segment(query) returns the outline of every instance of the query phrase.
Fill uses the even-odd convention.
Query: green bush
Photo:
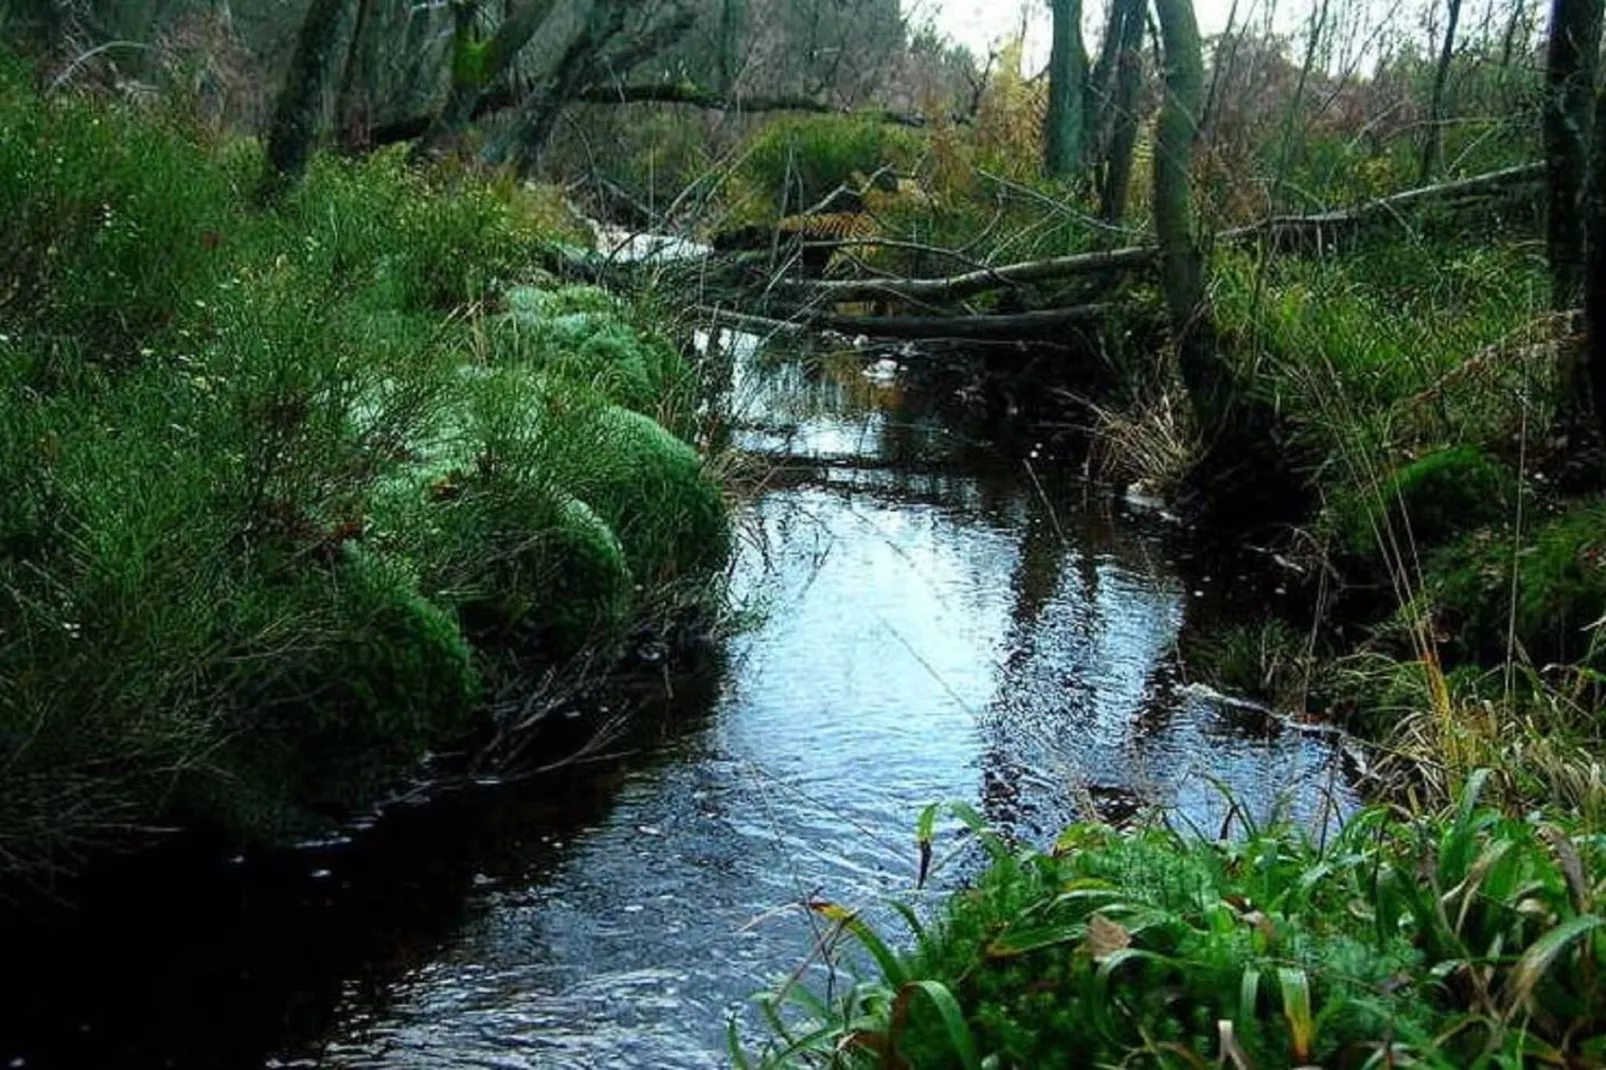
[[[246,667],[221,681],[231,701],[222,769],[196,793],[210,804],[187,816],[191,821],[214,821],[220,811],[234,830],[260,836],[264,828],[306,826],[306,810],[337,814],[412,772],[427,750],[460,740],[467,734],[480,685],[472,653],[454,618],[422,596],[408,570],[358,547],[348,547],[337,562],[305,567],[287,576],[266,578],[253,592],[254,598],[226,620],[232,638],[223,665]],[[293,622],[293,645],[282,647],[286,622]]]
[[[908,171],[919,156],[922,143],[917,133],[865,117],[848,115],[783,118],[764,125],[749,143],[739,174],[775,216],[800,212],[818,203],[841,185],[855,186],[886,166]]]
[[[694,452],[644,416],[624,434],[612,398],[652,411],[675,411],[686,362],[662,341],[624,326],[627,306],[596,289],[569,289],[546,298],[542,322],[590,317],[598,321],[568,341],[530,329],[511,342],[496,330],[489,361],[471,316],[446,315],[528,277],[542,232],[494,183],[409,170],[396,152],[357,161],[316,158],[305,181],[272,211],[248,199],[261,151],[250,142],[208,148],[179,125],[88,96],[41,103],[10,70],[0,72],[0,206],[17,225],[15,254],[0,266],[0,371],[12,385],[0,402],[0,715],[0,867],[50,865],[131,828],[172,821],[266,839],[363,800],[411,771],[422,754],[472,737],[481,678],[503,666],[496,644],[535,641],[535,654],[555,659],[619,637],[636,602],[636,584],[683,576],[724,539],[704,522],[724,514]]]
[[[447,460],[398,484],[379,514],[380,539],[405,556],[427,563],[425,591],[461,609],[475,637],[501,636],[538,649],[546,641],[558,652],[572,652],[581,642],[617,639],[639,586],[649,588],[707,573],[722,564],[728,547],[727,519],[721,491],[707,476],[697,452],[647,416],[614,405],[584,384],[515,366],[495,371],[472,382],[457,444],[424,452]]]
[[[95,359],[131,358],[146,337],[168,326],[221,270],[221,249],[238,217],[228,186],[201,149],[184,138],[176,125],[69,98],[47,103],[37,99],[17,66],[0,54],[0,217],[6,220],[6,255],[0,263],[0,321],[49,335]]]
[[[591,506],[565,489],[559,462],[581,448],[577,437],[586,412],[606,402],[554,388],[529,372],[504,371],[475,383],[458,445],[436,453],[447,460],[396,483],[378,505],[376,539],[396,552],[425,563],[425,587],[437,598],[457,608],[476,643],[514,649],[521,658],[569,656],[589,644],[605,645],[619,637],[634,603],[633,580],[616,534]]]

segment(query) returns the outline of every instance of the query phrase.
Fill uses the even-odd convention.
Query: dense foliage
[[[484,701],[523,670],[615,643],[643,604],[676,584],[690,592],[721,564],[726,540],[723,499],[695,450],[657,420],[688,434],[697,386],[689,364],[664,337],[632,325],[629,306],[548,280],[538,264],[572,227],[541,193],[461,175],[412,171],[395,152],[355,161],[318,157],[304,183],[272,211],[257,211],[250,194],[261,156],[252,141],[204,141],[179,117],[70,95],[42,101],[11,66],[0,77],[0,206],[14,239],[0,268],[0,360],[8,385],[0,415],[0,687],[0,858],[6,867],[49,867],[126,830],[175,823],[259,837],[307,827],[409,775],[425,752],[468,743],[490,730]]]
[[[1072,826],[1046,851],[1012,848],[965,814],[992,859],[980,879],[953,897],[931,928],[916,927],[916,948],[896,954],[854,914],[835,907],[820,908],[875,966],[868,979],[839,983],[832,998],[792,989],[789,1000],[810,1013],[803,1020],[773,1017],[783,1036],[762,1065],[967,1067],[1206,1066],[1520,1065],[1533,1062],[1589,1065],[1599,1057],[1606,1001],[1595,966],[1606,947],[1606,924],[1595,910],[1606,868],[1599,836],[1565,823],[1513,819],[1479,806],[1480,772],[1448,813],[1417,817],[1379,806],[1355,815],[1325,842],[1295,828],[1250,828],[1218,841],[1153,825],[1122,831],[1096,824]]]

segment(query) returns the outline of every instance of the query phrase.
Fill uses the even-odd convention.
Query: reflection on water
[[[379,997],[362,993],[346,1002],[319,1059],[327,1067],[704,1067],[724,1064],[725,1021],[752,993],[795,968],[809,947],[808,919],[788,906],[817,895],[858,905],[913,891],[913,818],[931,800],[969,799],[1003,830],[1039,840],[1090,809],[1114,820],[1149,802],[1174,808],[1178,819],[1215,829],[1226,815],[1218,782],[1261,820],[1283,807],[1311,824],[1350,804],[1328,743],[1212,700],[1179,680],[1171,650],[1189,598],[1166,562],[1164,533],[1054,499],[1033,479],[887,465],[945,448],[940,428],[901,415],[896,392],[838,364],[831,375],[790,365],[738,379],[737,396],[751,406],[738,441],[751,448],[829,462],[865,457],[866,467],[824,466],[751,502],[735,587],[760,613],[758,626],[736,639],[707,714],[645,764],[625,771],[609,806],[587,819],[536,871],[484,878],[457,929]]]

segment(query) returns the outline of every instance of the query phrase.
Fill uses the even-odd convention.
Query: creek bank
[[[355,160],[315,157],[303,182],[267,209],[250,192],[262,150],[87,96],[40,99],[23,72],[0,60],[0,202],[15,221],[15,255],[0,267],[0,360],[11,384],[0,414],[0,590],[0,763],[0,878],[46,886],[96,853],[182,828],[258,845],[305,837],[405,785],[426,755],[474,753],[492,739],[538,767],[565,757],[510,738],[539,721],[522,707],[546,676],[600,674],[631,647],[657,652],[717,598],[730,539],[723,485],[696,446],[704,368],[670,343],[641,310],[593,287],[565,286],[540,269],[555,244],[580,239],[548,191],[411,168],[398,152]]]

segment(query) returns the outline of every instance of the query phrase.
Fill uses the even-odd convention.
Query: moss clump
[[[507,293],[507,304],[510,312],[517,318],[530,323],[579,314],[593,314],[615,318],[625,310],[619,299],[602,288],[589,285],[574,285],[547,289],[532,287],[515,287]]]
[[[680,410],[693,382],[690,366],[673,345],[657,334],[636,328],[624,320],[619,299],[595,287],[577,286],[548,291],[523,288],[510,295],[509,329],[499,335],[498,359],[508,365],[527,366],[593,387],[613,402],[655,417]]]
[[[1385,552],[1378,535],[1398,541],[1402,550],[1413,543],[1419,550],[1442,546],[1461,532],[1499,522],[1513,514],[1517,495],[1516,474],[1475,445],[1436,450],[1396,469],[1373,495],[1351,489],[1341,494],[1330,509],[1330,521],[1343,549],[1354,556],[1372,558]],[[1378,514],[1386,509],[1386,519]]]
[[[184,787],[175,804],[182,817],[253,836],[309,825],[312,814],[348,808],[413,770],[425,753],[457,739],[468,730],[481,687],[471,649],[453,616],[420,594],[416,579],[406,568],[360,548],[348,547],[338,563],[311,568],[268,584],[231,626],[233,655],[221,663],[234,668],[219,684],[232,710],[219,763]],[[286,646],[275,625],[295,621],[294,643]]]
[[[1461,655],[1495,663],[1506,657],[1509,628],[1527,656],[1537,664],[1599,660],[1595,629],[1590,627],[1606,615],[1606,504],[1594,504],[1549,521],[1515,551],[1510,534],[1486,530],[1468,536],[1434,557],[1429,572],[1429,589]],[[1516,588],[1513,602],[1513,564]]]
[[[633,581],[616,534],[585,502],[547,485],[527,487],[510,493],[505,483],[477,487],[451,506],[454,539],[458,541],[457,595],[472,636],[486,648],[507,650],[522,659],[538,655],[562,659],[590,644],[604,645],[620,636],[633,608]]]
[[[584,437],[566,441],[567,451],[555,459],[564,486],[587,503],[617,532],[636,582],[646,585],[668,582],[721,566],[729,551],[729,537],[726,508],[719,486],[708,476],[696,451],[655,421],[639,413],[617,406],[608,406],[592,414]]]

